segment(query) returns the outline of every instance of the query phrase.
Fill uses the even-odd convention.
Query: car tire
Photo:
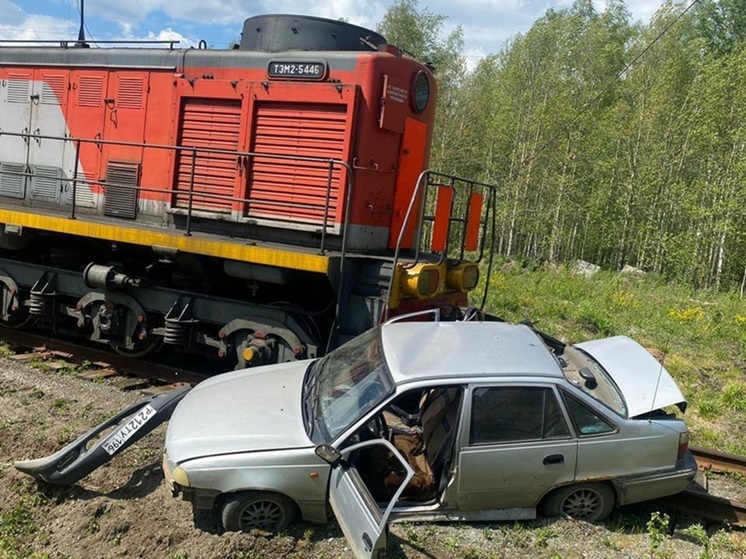
[[[592,484],[578,484],[562,487],[554,491],[546,498],[543,508],[544,515],[548,517],[567,516],[589,522],[599,522],[605,520],[612,511],[615,503],[615,496],[613,491],[608,485],[600,483]]]
[[[297,516],[297,507],[292,500],[280,494],[267,492],[243,492],[230,495],[225,499],[222,508],[222,522],[227,531],[248,531],[252,529],[258,529],[275,532],[282,530],[292,523]]]

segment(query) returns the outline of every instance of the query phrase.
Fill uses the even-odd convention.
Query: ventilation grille
[[[66,79],[64,75],[43,75],[43,81],[41,97],[41,103],[47,105],[60,105],[65,97],[65,91]]]
[[[31,180],[31,195],[33,199],[50,202],[55,202],[59,200],[59,195],[61,188],[61,169],[54,167],[40,166],[36,165],[33,169]]]
[[[27,75],[10,73],[8,81],[8,103],[21,103],[26,104],[30,102],[30,81]]]
[[[25,168],[24,164],[0,163],[0,196],[16,198],[24,198],[25,194],[25,183],[26,177],[24,176]]]
[[[137,202],[137,189],[139,178],[139,165],[135,164],[116,162],[109,162],[107,168],[104,207],[104,215],[116,217],[132,219],[136,218]]]
[[[238,147],[241,119],[241,102],[229,100],[186,99],[182,108],[180,146],[236,151]],[[233,202],[237,163],[235,155],[198,151],[194,163],[193,207],[224,213],[230,212]],[[187,208],[189,203],[189,193],[192,171],[192,152],[180,150],[176,163],[176,193],[174,203],[176,207]]]
[[[95,76],[81,76],[80,78],[78,92],[78,106],[85,107],[101,107],[103,100],[103,92],[104,82],[103,77]]]
[[[91,172],[87,172],[85,173],[80,173],[78,176],[75,195],[75,205],[79,207],[95,207],[95,201],[93,193],[93,185],[97,182],[95,173]],[[71,184],[71,192],[72,190],[72,182]]]
[[[326,214],[330,224],[338,217],[339,204],[340,166],[334,164],[329,181],[329,163],[273,159],[259,157],[254,160],[251,169],[249,188],[250,203],[246,214],[253,217],[265,217],[287,219],[322,225]],[[347,105],[288,103],[284,104],[264,103],[258,106],[256,121],[252,138],[252,151],[260,153],[343,160],[346,146]],[[330,187],[328,209],[325,201]]]
[[[143,91],[144,79],[139,77],[120,77],[118,84],[117,107],[122,108],[137,109],[141,109],[143,105]]]

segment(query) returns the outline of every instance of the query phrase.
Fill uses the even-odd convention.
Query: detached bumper
[[[687,451],[682,460],[677,463],[676,469],[672,471],[650,475],[621,478],[612,481],[617,490],[620,505],[630,504],[672,495],[683,491],[695,477],[698,469],[697,464],[691,452]]]

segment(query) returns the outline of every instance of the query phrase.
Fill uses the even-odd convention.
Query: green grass
[[[689,402],[689,408],[685,416],[692,432],[692,443],[707,446],[718,445],[717,449],[746,454],[746,441],[739,434],[746,417],[746,304],[737,294],[693,289],[684,285],[667,282],[653,275],[626,274],[601,272],[588,279],[565,268],[538,269],[534,266],[509,265],[501,267],[497,265],[489,285],[486,310],[509,321],[531,320],[540,329],[564,341],[577,342],[605,336],[626,335],[635,339],[664,361],[666,367],[678,382]],[[482,293],[476,293],[473,301],[481,301]]]

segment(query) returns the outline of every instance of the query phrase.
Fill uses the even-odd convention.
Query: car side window
[[[470,437],[470,444],[475,445],[507,442],[523,440],[535,440],[559,438],[566,438],[570,436],[569,428],[562,414],[555,393],[551,388],[539,387],[507,386],[503,387],[482,387],[474,389],[472,399]]]
[[[615,427],[609,423],[576,398],[568,394],[563,391],[563,396],[572,420],[580,436],[597,435],[615,431]]]

